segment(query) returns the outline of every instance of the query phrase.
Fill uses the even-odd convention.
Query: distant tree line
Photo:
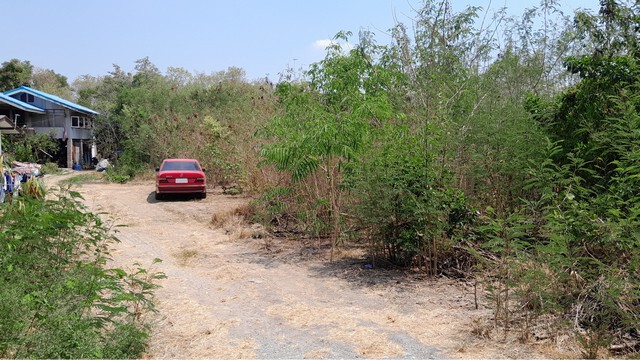
[[[63,98],[72,99],[72,90],[66,77],[50,69],[36,68],[28,61],[22,61],[18,59],[11,59],[0,64],[0,92],[7,91],[25,85]]]

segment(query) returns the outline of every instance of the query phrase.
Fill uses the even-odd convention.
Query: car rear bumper
[[[156,186],[156,193],[165,194],[173,194],[194,193],[206,193],[206,185],[178,185],[180,186],[172,185],[166,185],[164,186]]]

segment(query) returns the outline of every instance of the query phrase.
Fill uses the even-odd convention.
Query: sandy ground
[[[326,260],[326,254],[300,245],[298,241],[254,237],[260,231],[246,227],[228,213],[249,201],[243,197],[223,195],[218,189],[212,189],[205,200],[183,198],[155,201],[153,181],[126,184],[88,183],[77,187],[90,211],[103,213],[122,226],[116,236],[121,240],[112,253],[116,266],[131,269],[136,262],[147,268],[163,272],[166,276],[156,294],[158,314],[152,315],[153,330],[147,356],[151,358],[269,358],[542,358],[547,356],[528,345],[478,337],[471,332],[491,311],[485,306],[475,309],[473,287],[446,279],[432,280],[420,275],[366,268],[362,259],[345,256],[332,263]],[[211,221],[213,215],[222,220],[222,226],[214,226]],[[161,263],[151,266],[153,258],[163,259]]]

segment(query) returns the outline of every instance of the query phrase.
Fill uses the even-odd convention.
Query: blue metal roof
[[[28,93],[33,95],[50,101],[65,107],[76,111],[95,115],[99,115],[99,113],[95,111],[67,100],[61,98],[57,96],[46,93],[41,91],[35,90],[26,86],[19,86],[21,87],[5,92],[4,94],[9,96],[24,92]]]
[[[2,93],[0,93],[0,102],[3,102],[18,108],[25,111],[38,113],[43,114],[45,114],[45,110],[34,106],[28,103],[27,103],[6,95]]]

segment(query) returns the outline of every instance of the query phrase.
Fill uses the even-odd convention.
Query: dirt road
[[[153,268],[167,275],[156,295],[158,314],[153,317],[153,332],[147,356],[154,358],[427,358],[503,358],[544,357],[523,345],[478,338],[471,331],[474,320],[485,317],[489,311],[485,308],[475,309],[473,289],[447,280],[430,280],[403,276],[399,273],[365,268],[357,259],[344,258],[332,264],[325,260],[322,252],[309,251],[294,241],[256,239],[251,237],[255,230],[244,228],[231,216],[221,216],[248,202],[247,198],[224,195],[214,189],[205,200],[179,199],[157,202],[154,198],[152,181],[124,184],[88,183],[77,188],[83,195],[90,210],[107,213],[123,226],[116,236],[121,240],[112,253],[117,267],[132,268],[135,261],[148,268],[154,258],[163,259]],[[211,222],[213,214],[226,219],[222,227],[214,227]]]

